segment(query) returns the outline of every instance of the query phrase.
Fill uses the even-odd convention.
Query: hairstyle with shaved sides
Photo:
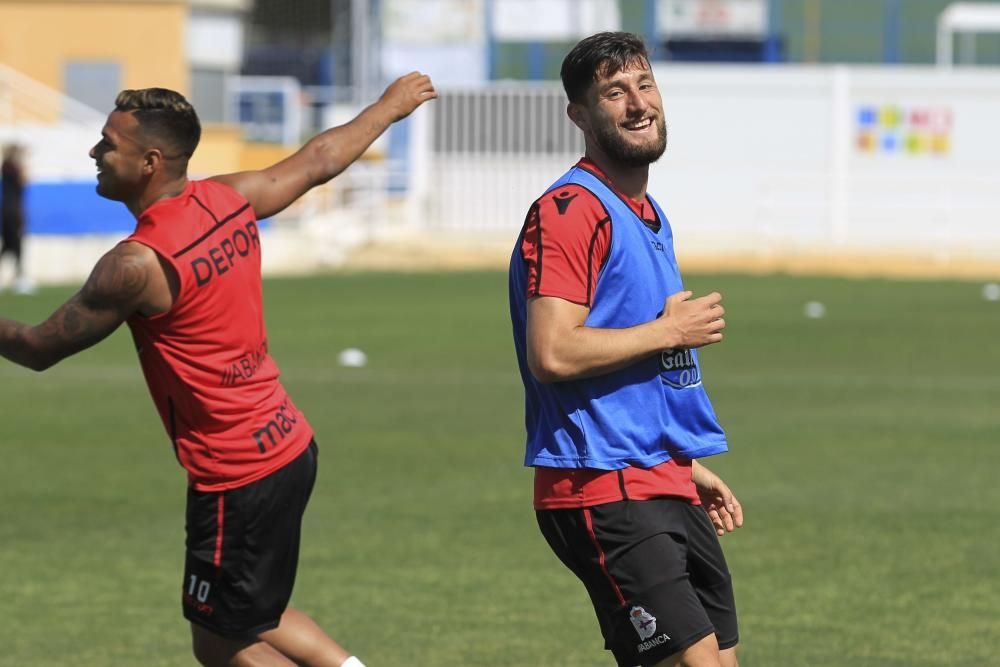
[[[644,42],[635,34],[623,32],[601,32],[581,40],[567,55],[562,63],[560,75],[565,91],[570,102],[582,103],[588,89],[597,79],[609,76],[636,66],[644,68],[649,67],[649,55]]]
[[[193,106],[179,93],[165,88],[147,88],[136,90],[124,90],[119,93],[115,101],[115,111],[131,113],[138,121],[141,132],[157,140],[165,142],[165,158],[185,158],[185,162],[192,156],[200,140],[201,132],[201,125]]]

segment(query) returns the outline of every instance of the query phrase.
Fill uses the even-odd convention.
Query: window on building
[[[121,64],[116,61],[90,61],[70,60],[64,64],[64,92],[70,97],[105,114],[113,110],[115,98],[121,89]],[[71,116],[72,111],[68,109],[64,113]]]
[[[202,68],[191,68],[191,102],[197,111],[201,123],[223,123],[230,119],[230,115],[227,111],[227,73],[221,70]]]

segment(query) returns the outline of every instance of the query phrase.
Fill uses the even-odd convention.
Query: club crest
[[[633,606],[629,613],[631,622],[635,628],[641,640],[645,640],[652,636],[656,629],[656,618],[650,614],[642,606]]]

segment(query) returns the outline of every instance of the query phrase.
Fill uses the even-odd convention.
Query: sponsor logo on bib
[[[695,386],[701,383],[701,374],[694,351],[689,349],[669,349],[662,352],[660,358],[661,377],[664,383],[676,388]]]

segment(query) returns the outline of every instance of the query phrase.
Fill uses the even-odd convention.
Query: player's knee
[[[720,662],[723,667],[739,667],[736,653],[737,647],[733,646],[731,647],[720,651]]]
[[[192,652],[198,664],[204,667],[214,667],[220,663],[215,661],[214,654],[208,650],[205,646],[195,640],[192,644]]]
[[[234,652],[229,642],[197,626],[192,625],[192,652],[198,663],[204,667],[228,667],[231,663]]]
[[[198,664],[204,667],[215,667],[220,664],[217,653],[209,646],[195,637],[192,642],[192,652]]]
[[[726,667],[721,659],[720,652],[716,638],[714,634],[710,634],[678,653],[673,655],[658,663],[653,667]]]

